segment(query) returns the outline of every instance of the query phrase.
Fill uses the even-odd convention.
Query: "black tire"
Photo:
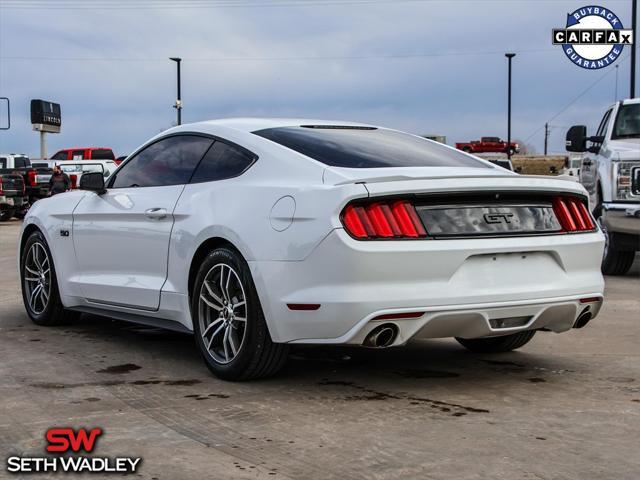
[[[248,266],[240,254],[231,248],[219,248],[209,253],[202,263],[195,280],[191,301],[191,311],[196,341],[200,352],[208,368],[219,378],[232,381],[256,379],[271,376],[280,370],[286,361],[289,349],[288,345],[275,343],[271,339],[253,280]],[[215,358],[223,355],[219,346],[217,351],[212,338],[216,336],[216,345],[222,336],[222,345],[227,356],[225,339],[228,331],[230,336],[242,330],[242,338],[235,354],[231,349],[232,339],[227,341],[234,358]],[[220,309],[208,308],[201,300],[201,293],[217,306],[222,305],[216,301],[204,284],[205,278],[219,300],[224,298],[225,306]],[[226,296],[218,284],[223,282],[225,270],[228,278],[233,278],[232,286],[226,289]],[[244,307],[232,307],[233,303],[240,303],[244,295]],[[245,318],[244,322],[233,320],[241,317]],[[215,277],[216,272],[220,272],[219,282]],[[226,297],[234,299],[226,303]],[[208,322],[206,317],[213,313],[214,317],[209,317]],[[237,342],[240,333],[235,334]],[[225,308],[227,316],[223,318]],[[220,328],[224,330],[216,335]],[[227,279],[226,286],[231,283]]]
[[[463,147],[463,149],[462,150],[467,153],[471,153],[472,151],[470,147]]]
[[[0,222],[4,222],[8,221],[12,218],[14,214],[13,210],[9,209],[5,210],[1,210],[0,213]]]
[[[508,147],[505,153],[506,153],[511,156],[515,154],[516,152],[515,148],[511,147],[509,149]]]
[[[602,220],[603,208],[601,201],[600,189],[598,189],[598,194],[596,200],[596,205],[593,210],[593,214],[602,231],[606,238],[601,267],[602,273],[606,275],[623,275],[627,273],[633,265],[635,258],[635,251],[622,251],[615,248],[611,233],[607,231],[607,228]]]
[[[606,243],[610,244],[606,248],[602,263],[602,273],[606,275],[624,275],[629,271],[633,264],[635,259],[635,251],[620,251],[611,246],[611,242],[609,238]]]
[[[536,331],[524,331],[504,336],[483,338],[471,339],[455,338],[459,343],[470,351],[477,353],[499,353],[508,352],[520,348],[529,342],[535,335]]]
[[[52,256],[45,238],[40,231],[35,231],[28,238],[21,252],[20,267],[21,284],[23,301],[29,318],[37,325],[46,326],[52,326],[61,324],[76,319],[80,316],[79,312],[70,311],[64,308],[60,298],[55,268],[52,260]],[[32,248],[36,244],[40,245],[47,256],[47,261],[50,274],[48,281],[44,283],[48,288],[48,299],[45,307],[40,312],[39,308],[34,309],[29,301],[30,294],[33,290],[27,276],[32,274],[26,269],[29,253]]]

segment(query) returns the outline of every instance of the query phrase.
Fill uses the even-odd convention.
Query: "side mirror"
[[[106,192],[104,178],[101,172],[89,172],[83,174],[80,179],[79,189],[84,190],[92,191],[100,195]]]
[[[567,131],[566,138],[566,150],[572,152],[583,152],[587,151],[586,143],[587,141],[587,137],[586,135],[587,131],[586,126],[582,125],[574,125]]]

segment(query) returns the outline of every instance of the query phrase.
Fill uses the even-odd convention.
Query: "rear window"
[[[99,160],[115,160],[114,152],[110,149],[95,149],[91,151],[91,155],[92,159]]]
[[[7,158],[3,157],[0,157],[0,169],[6,169],[7,167]]]
[[[14,156],[14,167],[17,169],[24,168],[28,168],[32,166],[28,157],[20,156],[21,157],[16,156],[15,158]]]
[[[400,132],[364,127],[305,126],[263,129],[252,133],[291,149],[327,165],[335,167],[356,168],[415,167],[455,167],[494,168],[459,152],[432,141]]]

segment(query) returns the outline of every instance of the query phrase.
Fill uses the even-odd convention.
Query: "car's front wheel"
[[[220,248],[211,252],[202,263],[195,281],[191,302],[191,309],[195,336],[198,347],[208,367],[216,376],[228,380],[249,380],[273,375],[284,365],[288,352],[288,345],[274,343],[271,339],[249,268],[242,256],[231,248]]]
[[[22,250],[20,269],[23,301],[28,315],[33,322],[39,325],[48,326],[56,325],[76,318],[81,314],[64,309],[60,297],[55,269],[49,247],[43,234],[39,231],[34,231],[27,239]]]
[[[14,214],[14,211],[10,209],[3,209],[5,210],[0,210],[0,222],[5,222],[11,219]]]
[[[455,338],[459,343],[470,351],[477,353],[499,353],[511,351],[520,348],[529,342],[535,336],[535,331],[524,331],[512,334],[496,337],[471,339]]]

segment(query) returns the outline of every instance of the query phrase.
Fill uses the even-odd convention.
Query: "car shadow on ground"
[[[581,369],[574,360],[565,356],[549,356],[524,350],[502,354],[475,354],[467,351],[452,339],[414,342],[399,348],[377,349],[331,346],[292,346],[286,366],[274,377],[256,382],[273,385],[312,385],[339,386],[348,388],[363,396],[389,395],[362,387],[380,382],[389,383],[420,380],[422,384],[446,382],[446,386],[466,388],[469,382],[494,383],[498,375],[505,382],[511,375],[520,382],[545,383],[558,374],[571,374]],[[101,345],[100,349],[118,353],[115,355],[103,355],[107,365],[97,372],[128,373],[127,367],[136,370],[143,368],[156,378],[178,374],[183,381],[188,378],[204,384],[218,381],[205,367],[192,336],[150,327],[131,324],[93,315],[83,315],[79,320],[59,328],[65,336],[80,337],[69,341]],[[141,355],[153,357],[152,365],[142,365]],[[545,333],[540,333],[533,341],[544,341]]]

